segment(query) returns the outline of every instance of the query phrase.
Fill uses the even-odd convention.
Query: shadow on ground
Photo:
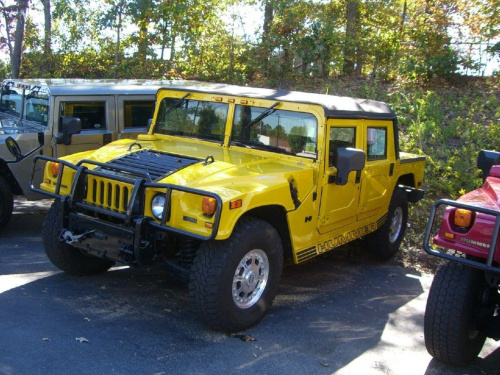
[[[421,307],[414,308],[410,305],[425,294],[419,273],[396,266],[392,263],[381,264],[355,250],[345,248],[334,254],[327,254],[307,264],[285,268],[277,297],[267,316],[256,326],[244,332],[250,339],[245,340],[208,329],[195,318],[189,305],[187,286],[158,267],[140,269],[116,268],[102,275],[91,277],[71,277],[58,271],[45,257],[40,237],[44,211],[17,212],[0,240],[0,363],[0,374],[133,374],[216,374],[234,372],[249,372],[259,374],[348,374],[353,363],[365,373],[388,374],[396,373],[391,364],[406,347],[396,347],[392,335],[402,335],[408,348],[414,348],[419,365],[408,364],[407,374],[456,374],[456,370],[439,364],[424,352],[422,328],[423,317]],[[500,354],[496,351],[465,370],[469,374],[493,374],[492,369],[498,368]]]

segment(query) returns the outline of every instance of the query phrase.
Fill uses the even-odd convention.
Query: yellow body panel
[[[324,105],[297,101],[290,101],[273,98],[232,95],[198,91],[161,89],[158,93],[155,115],[148,134],[140,135],[137,140],[122,140],[114,142],[94,152],[78,153],[61,159],[74,165],[84,158],[105,164],[119,157],[145,150],[158,153],[193,158],[195,162],[155,181],[155,186],[144,188],[144,215],[153,219],[151,202],[156,194],[163,194],[171,188],[169,217],[165,221],[166,226],[194,235],[209,237],[214,225],[219,224],[214,240],[223,240],[229,238],[238,220],[244,215],[257,210],[262,214],[267,207],[277,207],[285,214],[294,261],[298,263],[374,231],[383,223],[392,194],[402,176],[407,175],[406,181],[414,181],[412,188],[421,189],[425,160],[403,153],[397,158],[395,146],[394,121],[384,118],[367,119],[356,115],[352,119],[328,117]],[[315,132],[308,130],[308,144],[303,144],[304,153],[280,153],[245,147],[231,143],[237,105],[269,108],[274,105],[280,110],[299,113],[318,124]],[[155,133],[160,103],[165,98],[181,99],[188,94],[190,99],[227,105],[227,116],[224,130],[213,131],[212,135],[222,140],[218,142],[173,135]],[[350,147],[365,151],[367,158],[361,173],[351,172],[345,185],[331,183],[338,171],[330,162],[336,133],[356,136]],[[101,177],[89,176],[86,195],[87,203],[123,213],[128,209],[122,198],[131,194],[132,184],[111,182]],[[220,214],[208,215],[202,212],[203,191],[220,197]],[[65,166],[59,195],[68,195],[76,170]],[[57,179],[51,172],[51,161],[45,166],[45,177],[41,189],[54,193]],[[258,138],[263,142],[285,142],[279,134]],[[239,208],[230,209],[230,202],[242,200]],[[288,130],[289,144],[282,147],[290,147],[292,130]],[[195,192],[185,191],[180,188],[190,188]],[[382,136],[386,149],[382,149]],[[88,165],[89,169],[94,169],[96,165]]]

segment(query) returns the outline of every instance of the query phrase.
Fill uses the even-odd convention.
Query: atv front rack
[[[498,274],[500,274],[500,267],[492,263],[494,262],[500,228],[500,211],[483,208],[468,204],[461,203],[453,200],[441,199],[434,203],[432,207],[430,217],[426,229],[424,240],[424,249],[428,254],[449,260],[454,261],[473,267]],[[429,243],[438,207],[443,205],[452,207],[465,209],[476,212],[481,213],[495,217],[494,227],[487,256],[483,262],[475,256],[474,259],[455,256],[451,254],[433,249]]]

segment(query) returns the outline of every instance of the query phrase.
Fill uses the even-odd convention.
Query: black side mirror
[[[56,139],[57,144],[71,145],[71,136],[74,134],[79,134],[81,130],[81,119],[74,117],[62,117],[61,122],[62,134],[57,134]]]
[[[9,151],[16,159],[16,162],[20,160],[24,157],[18,144],[15,139],[9,136],[5,140],[6,145]]]
[[[337,176],[329,176],[329,183],[334,183],[338,185],[346,185],[350,171],[360,171],[364,168],[365,162],[365,154],[363,150],[351,148],[347,148],[339,147],[334,151],[333,160],[333,164],[337,169]]]
[[[500,163],[500,152],[491,151],[485,150],[479,151],[477,162],[477,167],[482,170],[483,182],[484,182],[486,178],[489,174],[489,172],[492,166]]]

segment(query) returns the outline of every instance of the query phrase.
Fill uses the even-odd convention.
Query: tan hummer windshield
[[[49,105],[48,100],[49,96],[46,88],[39,86],[33,86],[29,87],[21,86],[14,86],[13,84],[3,86],[0,104],[0,112],[17,117],[20,119],[25,120],[32,121],[42,125],[47,125],[48,117],[48,109]]]

